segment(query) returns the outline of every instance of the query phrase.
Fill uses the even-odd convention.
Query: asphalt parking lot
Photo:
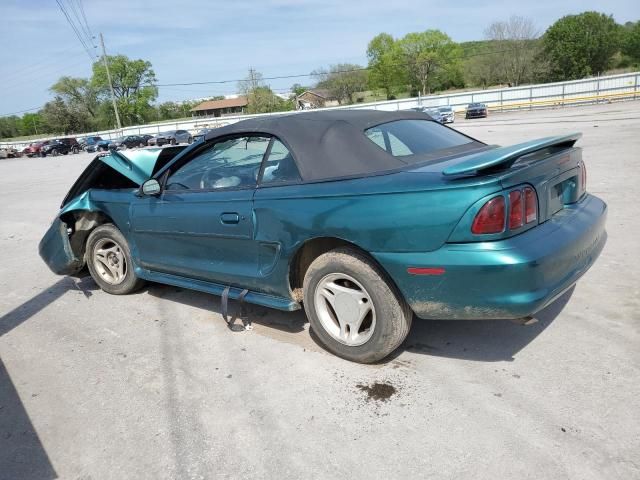
[[[409,337],[398,353],[377,366],[352,364],[326,353],[311,339],[303,312],[287,313],[252,307],[253,332],[229,332],[220,314],[220,298],[162,285],[150,285],[135,295],[115,297],[98,290],[91,278],[56,277],[37,256],[37,245],[69,188],[94,154],[0,160],[0,479],[245,478],[300,478],[613,479],[640,478],[640,229],[637,194],[640,177],[640,101],[606,105],[499,114],[483,119],[456,122],[455,127],[488,143],[507,144],[576,130],[585,133],[581,144],[588,171],[588,189],[609,203],[608,242],[599,260],[573,290],[536,316],[539,322],[528,327],[507,321],[415,321]]]

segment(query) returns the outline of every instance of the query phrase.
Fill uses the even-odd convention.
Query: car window
[[[393,156],[405,156],[430,153],[440,150],[465,145],[473,142],[473,140],[434,121],[422,120],[397,120],[364,130],[367,137],[377,145],[385,150]],[[390,148],[386,148],[384,141],[380,142],[379,138],[387,136]]]
[[[243,188],[255,186],[261,163],[270,141],[270,137],[254,136],[246,136],[228,139],[218,142],[201,152],[169,177],[166,184],[166,190],[207,190],[225,188]]]
[[[261,184],[268,185],[283,183],[299,182],[301,179],[298,169],[290,152],[284,144],[279,139],[274,139],[269,155],[265,163]]]

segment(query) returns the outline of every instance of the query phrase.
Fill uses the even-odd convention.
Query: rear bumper
[[[392,277],[417,317],[429,319],[503,319],[520,318],[532,315],[550,303],[574,284],[593,264],[603,249],[607,236],[605,228],[607,205],[597,197],[587,195],[580,202],[567,207],[545,223],[514,237],[500,241],[456,244],[446,244],[436,251],[417,253],[372,253]],[[412,275],[407,273],[407,267],[431,267],[430,275]]]

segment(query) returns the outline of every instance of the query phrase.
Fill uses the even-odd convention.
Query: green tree
[[[247,111],[251,114],[276,112],[292,110],[295,107],[292,101],[285,100],[274,94],[270,87],[264,83],[263,75],[250,67],[247,77],[239,82],[237,86],[238,90],[248,99]]]
[[[95,119],[100,101],[99,92],[94,83],[87,79],[62,76],[50,89],[51,92],[61,97],[67,104],[72,106],[77,109],[86,111],[91,118]]]
[[[291,87],[291,91],[293,95],[297,97],[309,89],[309,87],[304,86],[298,83],[294,83]]]
[[[381,33],[375,37],[369,42],[367,50],[368,64],[369,70],[368,79],[370,87],[375,89],[379,88],[384,90],[386,95],[387,99],[391,99],[395,90],[404,83],[404,70],[402,66],[401,50],[398,44],[392,36],[386,33]]]
[[[158,92],[156,85],[156,78],[151,63],[142,59],[132,60],[122,54],[114,56],[106,56],[113,84],[114,93],[123,125],[129,125],[143,122],[153,117],[154,111],[151,103],[157,98]],[[109,85],[105,67],[103,61],[93,63],[93,73],[91,81],[92,86],[106,99],[110,94]],[[107,121],[112,121],[110,114]],[[101,113],[105,113],[103,108]]]
[[[576,79],[606,71],[610,67],[612,56],[620,49],[620,40],[619,27],[611,16],[596,12],[590,11],[575,15],[569,15],[561,18],[548,28],[543,37],[543,55],[549,63],[551,80],[563,80]]]
[[[445,88],[461,81],[460,65],[462,54],[461,48],[446,34],[438,30],[428,30],[424,32],[406,34],[399,42],[408,78],[413,87],[420,89],[423,95],[430,93],[435,87]]]
[[[22,126],[21,127],[21,135],[36,135],[44,133],[46,129],[44,121],[40,113],[25,113],[21,119]]]
[[[61,96],[57,96],[51,101],[46,103],[40,113],[49,133],[63,134],[67,134],[85,131],[89,129],[90,122],[86,113],[73,108],[66,103]]]
[[[640,21],[634,22],[627,22],[622,29],[622,34],[621,49],[623,54],[631,58],[632,62],[640,62]]]
[[[312,72],[312,76],[317,80],[317,87],[328,90],[341,104],[354,102],[354,94],[366,90],[368,82],[367,75],[367,71],[360,65],[346,63],[342,64],[331,65],[328,70],[320,69]]]

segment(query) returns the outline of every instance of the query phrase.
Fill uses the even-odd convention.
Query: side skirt
[[[211,294],[221,296],[226,286],[221,284],[188,278],[170,274],[155,272],[135,266],[135,272],[138,277],[149,281],[176,286]],[[249,291],[244,298],[245,302],[285,311],[292,311],[299,310],[301,307],[299,303],[287,298]],[[243,288],[230,287],[229,298],[238,299]]]

